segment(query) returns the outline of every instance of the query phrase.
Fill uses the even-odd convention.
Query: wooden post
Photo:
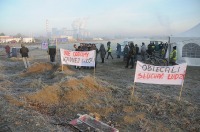
[[[95,77],[95,70],[96,68],[94,66],[94,79]]]
[[[186,65],[185,71],[185,75],[183,79],[181,88],[179,96],[179,101],[180,101],[182,94],[183,85],[186,74],[186,71],[187,67]]]
[[[135,87],[135,82],[134,82],[131,94],[131,102],[132,100],[134,95]]]
[[[182,84],[179,96],[179,101],[180,101],[182,93],[183,86],[183,82]]]
[[[95,68],[96,64],[96,53],[97,55],[96,50],[95,48],[94,56],[95,58],[94,59],[95,63],[94,68],[94,79],[95,77],[95,72],[96,66]]]
[[[62,65],[62,72],[64,70],[63,63]]]
[[[58,55],[59,55],[57,50],[58,48],[57,49],[58,44],[57,41],[57,37],[56,40],[56,57],[58,61]]]

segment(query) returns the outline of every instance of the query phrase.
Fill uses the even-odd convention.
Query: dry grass
[[[10,122],[8,123],[16,125],[12,128],[21,128],[16,131],[30,130],[41,131],[65,131],[49,124],[52,120],[47,118],[59,118],[55,122],[65,121],[74,118],[77,113],[85,114],[89,113],[97,119],[106,123],[110,121],[114,124],[120,124],[115,126],[121,131],[195,131],[195,132],[200,130],[199,123],[199,107],[182,99],[181,103],[172,96],[163,95],[162,92],[149,92],[143,93],[145,88],[144,85],[136,86],[135,95],[130,100],[131,90],[131,84],[128,83],[128,79],[124,80],[126,86],[119,88],[116,86],[112,86],[119,80],[114,80],[115,76],[111,71],[110,77],[100,74],[100,77],[105,77],[104,80],[91,76],[87,76],[81,71],[75,74],[75,71],[67,66],[63,66],[64,70],[65,71],[61,72],[61,66],[50,64],[52,63],[34,63],[24,75],[37,74],[37,79],[33,76],[23,76],[23,79],[18,77],[19,73],[20,67],[16,67],[13,72],[13,74],[8,74],[4,75],[4,71],[0,73],[0,92],[1,92],[0,101],[1,109],[0,118],[1,120],[1,115],[5,115],[6,119],[9,118]],[[4,63],[10,67],[5,68],[5,66],[0,64],[0,69],[11,72],[12,65],[16,66],[13,62],[6,63]],[[11,110],[6,110],[7,106],[4,107],[5,104],[9,106],[16,107]],[[21,80],[20,84],[15,80]],[[21,95],[25,101],[21,101]],[[11,112],[12,116],[5,112]],[[4,103],[1,99],[7,100]],[[31,126],[26,127],[27,123]],[[7,93],[13,92],[13,95]],[[119,77],[120,80],[125,78]],[[110,84],[113,79],[114,83]],[[51,129],[45,129],[43,128],[53,128]],[[106,72],[108,70],[102,69]],[[35,112],[38,113],[36,117]],[[30,116],[32,120],[29,120]]]
[[[10,103],[16,106],[20,106],[19,107],[26,105],[24,104],[26,103],[19,101],[11,95],[4,95],[4,98]]]
[[[0,82],[0,86],[5,87],[5,86],[8,87],[12,86],[13,84],[14,83],[8,80],[3,80],[5,81]]]
[[[135,108],[132,106],[124,106],[123,111],[127,113],[131,113],[134,112]]]
[[[76,103],[81,102],[88,100],[88,96],[86,92],[83,90],[71,90],[73,91],[69,91],[65,93],[63,98],[65,102],[76,104]]]
[[[145,113],[135,113],[132,115],[128,115],[124,116],[124,122],[128,124],[132,124],[140,121],[145,119]]]
[[[60,90],[58,86],[56,85],[52,85],[54,86],[48,86],[40,90],[35,93],[32,93],[28,95],[25,95],[25,97],[26,97],[28,101],[33,102],[35,102],[48,105],[54,105],[59,104],[61,91]]]
[[[30,88],[36,88],[40,89],[44,87],[45,85],[45,83],[44,85],[40,77],[39,79],[38,79],[36,79],[32,80],[30,84],[29,85]]]
[[[91,113],[95,113],[100,115],[106,117],[111,113],[115,111],[114,107],[110,106],[105,106],[95,105],[97,106],[93,105],[87,105],[83,108],[85,109]]]
[[[53,69],[53,65],[50,63],[36,63],[32,65],[31,64],[31,68],[30,66],[26,72],[22,74],[22,76],[25,75],[34,74],[32,73],[36,74],[41,73],[47,71],[49,71]]]

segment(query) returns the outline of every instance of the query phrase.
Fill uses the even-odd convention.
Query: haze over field
[[[81,22],[80,27],[88,30],[91,35],[133,35],[137,36],[160,35],[170,35],[176,33],[183,32],[191,28],[196,25],[200,22],[200,0],[139,0],[125,0],[127,1],[119,0],[73,0],[28,0],[30,1],[22,0],[0,0],[0,6],[1,10],[0,15],[1,20],[0,23],[0,31],[8,35],[20,33],[27,35],[31,34],[34,35],[46,35],[46,20],[48,20],[48,30],[51,31],[51,28],[66,28],[69,30],[73,29],[73,27],[77,22]]]

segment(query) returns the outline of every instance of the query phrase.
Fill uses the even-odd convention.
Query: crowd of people
[[[142,42],[141,51],[140,53],[139,52],[139,48],[137,44],[133,45],[135,44],[131,41],[124,47],[123,52],[123,61],[126,63],[125,68],[129,68],[129,66],[130,65],[131,66],[130,68],[133,70],[135,62],[138,60],[139,53],[140,55],[141,57],[141,61],[145,62],[147,55],[151,55],[157,52],[161,58],[165,58],[166,53],[168,46],[168,45],[166,42],[165,44],[161,42],[162,43],[158,44],[150,43],[147,47],[144,42]],[[105,44],[100,44],[99,50],[96,46],[96,44],[90,43],[80,43],[80,45],[78,47],[75,43],[74,46],[74,50],[77,51],[89,51],[94,50],[96,51],[96,55],[95,66],[96,68],[97,56],[99,54],[101,60],[101,64],[105,62],[105,58],[108,59],[109,59],[110,56],[113,60],[112,52],[111,43],[109,40],[107,43],[107,48],[103,45]],[[22,57],[24,64],[26,70],[30,65],[29,61],[28,60],[28,55],[29,49],[23,44],[21,44],[20,53]],[[170,54],[169,58],[171,66],[172,65],[176,65],[177,54],[176,47],[175,45],[173,48],[173,50]],[[56,52],[56,48],[54,47],[49,47],[47,52],[50,56],[50,61],[53,62],[55,61]],[[122,51],[121,46],[118,42],[117,44],[116,50],[117,56],[119,59],[122,54]],[[5,48],[8,58],[10,58],[10,48],[7,44],[5,47]],[[82,67],[75,67],[80,69]],[[107,53],[107,58],[106,56]]]
[[[145,62],[146,58],[147,57],[155,55],[157,53],[159,57],[164,59],[166,56],[167,51],[168,47],[168,43],[159,42],[161,43],[158,44],[157,42],[155,45],[155,43],[151,41],[150,44],[149,43],[147,47],[144,42],[142,42],[141,51],[140,53],[139,52],[139,48],[137,44],[133,45],[135,44],[131,41],[126,45],[125,46],[123,50],[124,62],[125,60],[126,64],[125,68],[128,68],[130,64],[132,66],[129,68],[133,69],[134,67],[135,62],[139,59],[138,58],[139,55],[140,54],[142,63],[143,62]],[[175,47],[174,45],[173,50],[170,54],[169,61],[171,65],[176,65],[177,56],[176,45]],[[120,44],[117,44],[117,58],[120,58],[121,51],[121,47]]]

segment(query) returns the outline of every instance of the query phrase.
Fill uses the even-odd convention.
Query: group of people
[[[80,44],[78,47],[75,43],[74,46],[74,50],[77,51],[88,51],[95,50],[96,52],[96,62],[97,60],[97,55],[99,54],[101,59],[101,63],[104,63],[106,57],[107,60],[110,56],[113,60],[112,52],[111,43],[110,41],[108,42],[107,43],[107,50],[104,45],[105,44],[101,44],[99,50],[96,46],[96,44],[86,43],[80,43]],[[106,56],[107,53],[107,58]]]
[[[134,67],[134,63],[137,61],[139,52],[139,48],[137,44],[133,45],[135,44],[131,41],[128,45],[125,45],[124,50],[124,61],[126,61],[126,65],[125,68],[128,68],[129,66],[130,63],[131,65],[131,67],[129,68],[133,69]]]
[[[20,53],[22,57],[22,59],[24,63],[25,69],[26,69],[31,66],[30,65],[28,58],[30,56],[28,55],[29,49],[23,44],[21,44]],[[12,57],[10,56],[11,54],[10,50],[11,50],[10,46],[8,45],[7,45],[4,47],[8,58]]]
[[[153,55],[154,53],[154,56],[156,51],[159,54],[160,58],[165,58],[167,51],[168,47],[168,43],[165,43],[165,45],[162,41],[160,44],[154,44],[153,42],[149,42],[151,43],[146,47],[145,43],[143,42],[142,41],[141,51],[140,53],[141,57],[141,61],[145,62],[144,61],[146,60],[146,55]],[[134,62],[137,61],[139,52],[139,48],[136,43],[134,46],[133,42],[129,42],[129,44],[124,47],[124,60],[127,60],[126,66],[125,66],[127,69],[130,63],[131,60],[131,68],[135,67],[134,66]],[[172,65],[176,65],[177,55],[176,45],[175,47],[174,45],[172,52],[170,54],[169,59],[169,63]]]
[[[105,44],[101,44],[99,50],[96,46],[96,44],[89,43],[80,43],[80,46],[77,46],[75,43],[74,46],[75,51],[88,51],[95,50],[96,52],[96,60],[95,60],[97,63],[97,55],[99,54],[101,59],[101,63],[104,63],[106,57],[107,60],[110,56],[113,60],[112,52],[111,43],[110,41],[108,42],[107,43],[107,50],[104,45]],[[129,44],[124,46],[124,61],[126,61],[126,65],[125,68],[128,68],[130,64],[132,66],[129,68],[133,69],[134,67],[134,65],[138,58],[139,52],[139,48],[137,44],[133,45],[135,44],[133,42],[129,42]],[[164,58],[166,53],[167,47],[168,49],[168,45],[167,43],[165,44],[162,43],[157,46],[159,46],[158,48],[152,43],[149,44],[147,50],[145,44],[143,41],[141,48],[141,57],[142,61],[145,61],[145,57],[147,52],[151,56],[153,52],[158,51],[159,51],[160,57]],[[31,66],[30,65],[28,58],[30,56],[28,55],[29,49],[23,44],[21,44],[20,53],[22,57],[24,64],[24,65],[26,69]],[[175,47],[174,45],[173,50],[170,54],[169,58],[170,64],[175,65],[176,65],[177,55],[176,45]],[[55,61],[56,49],[55,47],[48,49],[48,53],[50,56],[50,61],[53,62]],[[121,45],[119,44],[117,44],[117,58],[120,58],[121,50]],[[7,57],[10,58],[10,47],[11,46],[7,45],[5,47],[6,54],[7,52]],[[95,66],[96,68],[96,64],[95,62]],[[107,53],[107,58],[106,56]]]

